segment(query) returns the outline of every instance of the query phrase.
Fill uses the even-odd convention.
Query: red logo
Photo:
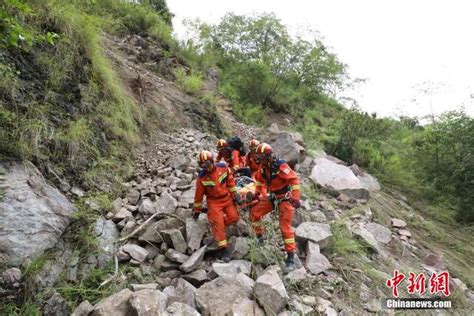
[[[429,279],[430,290],[430,294],[436,294],[441,293],[446,296],[450,296],[449,281],[449,272],[444,271],[439,273],[433,273]],[[409,294],[413,294],[417,293],[422,296],[426,291],[426,278],[424,273],[416,274],[412,272],[409,272],[408,284],[407,289]],[[397,270],[394,270],[393,277],[387,279],[386,284],[387,287],[392,289],[393,297],[399,297],[398,286],[402,283],[405,278],[405,275]]]

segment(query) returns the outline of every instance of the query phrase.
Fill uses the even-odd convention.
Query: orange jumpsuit
[[[278,160],[269,167],[260,168],[256,176],[256,192],[262,192],[262,199],[250,210],[250,220],[255,231],[258,236],[262,235],[264,230],[261,220],[264,216],[273,210],[273,205],[268,196],[264,194],[266,187],[271,194],[275,196],[275,199],[280,201],[278,205],[279,213],[279,222],[281,233],[283,237],[286,252],[295,252],[296,246],[294,236],[294,231],[291,224],[294,212],[294,208],[290,201],[291,199],[296,200],[300,200],[300,189],[299,180],[295,172],[282,160]]]
[[[255,155],[255,153],[253,152],[249,152],[246,156],[246,161],[245,165],[250,168],[251,172],[251,176],[254,180],[259,169],[260,164],[256,162]]]
[[[239,215],[233,201],[231,193],[237,191],[232,173],[225,163],[216,163],[214,169],[210,172],[201,171],[196,182],[196,188],[194,202],[194,211],[199,213],[202,209],[202,203],[204,195],[206,195],[208,208],[207,216],[211,227],[211,232],[218,245],[219,248],[227,248],[227,241],[225,233],[225,226],[235,224],[239,219]]]
[[[223,150],[219,151],[216,161],[221,161],[219,160],[224,159],[231,169],[233,174],[240,168],[244,166],[244,162],[240,155],[239,151],[234,149],[234,150]]]

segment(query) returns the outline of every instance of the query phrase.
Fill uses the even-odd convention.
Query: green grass
[[[185,70],[181,68],[179,68],[174,71],[177,80],[180,85],[186,92],[191,94],[195,94],[200,91],[203,87],[203,80],[201,75],[197,73],[194,73],[186,74]]]
[[[338,220],[333,224],[331,228],[333,236],[333,242],[331,246],[330,244],[329,250],[339,256],[346,257],[353,255],[361,255],[365,253],[365,247],[360,243],[352,237],[352,234],[346,226],[342,220]]]

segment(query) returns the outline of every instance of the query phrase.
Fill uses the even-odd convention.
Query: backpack
[[[238,150],[239,151],[241,156],[245,156],[246,154],[244,144],[241,139],[237,136],[233,136],[227,141],[230,148],[234,150]]]

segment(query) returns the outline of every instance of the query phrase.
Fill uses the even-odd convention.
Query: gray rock
[[[276,137],[274,141],[270,144],[272,148],[278,157],[287,161],[296,161],[300,162],[304,160],[305,152],[305,148],[301,145],[297,141],[303,138],[298,133],[280,132]],[[302,141],[299,142],[302,143]]]
[[[177,200],[169,194],[166,192],[164,192],[156,203],[156,211],[159,213],[169,213],[167,214],[174,213],[178,205]]]
[[[252,266],[252,262],[245,260],[233,260],[229,262],[230,265],[235,267],[237,273],[243,273],[247,275],[250,275]]]
[[[159,315],[164,312],[166,308],[167,298],[165,294],[158,290],[154,289],[146,289],[139,291],[132,294],[129,301],[133,311],[136,313],[131,315],[143,316],[152,316]]]
[[[133,220],[129,220],[125,225],[120,233],[120,236],[123,237],[127,236],[132,233],[137,226],[137,225]]]
[[[405,229],[400,229],[398,232],[399,235],[409,237],[409,239],[412,235],[411,232]]]
[[[127,253],[134,259],[139,262],[143,262],[145,261],[148,254],[147,250],[140,246],[129,243],[121,247],[121,250]]]
[[[320,253],[320,248],[318,244],[308,241],[307,248],[307,253],[305,265],[308,270],[312,273],[316,275],[329,269],[333,267],[332,266],[328,259],[324,255]]]
[[[65,300],[60,294],[55,291],[54,292],[54,293],[46,302],[42,307],[41,310],[43,315],[68,316],[72,313],[71,312],[68,305]]]
[[[119,211],[122,207],[122,200],[121,198],[117,198],[117,199],[113,201],[111,205],[114,212],[115,213]]]
[[[282,311],[287,304],[289,297],[287,293],[284,285],[277,273],[274,269],[269,269],[257,279],[254,288],[254,294],[257,300],[264,309],[266,313],[271,315],[276,314]]]
[[[134,292],[137,292],[143,290],[154,290],[158,289],[158,284],[156,283],[151,283],[147,284],[131,284],[131,287]]]
[[[180,204],[186,206],[184,207],[189,207],[194,203],[194,199],[195,189],[191,189],[186,191],[180,196],[179,201]]]
[[[192,218],[186,218],[186,232],[188,249],[193,252],[200,248],[201,243],[204,235],[207,231],[207,222],[205,214],[201,214],[197,221]]]
[[[202,269],[198,269],[181,277],[190,283],[194,286],[198,288],[199,287],[206,282],[210,281],[209,280],[208,276],[206,271]]]
[[[200,316],[201,314],[187,304],[182,303],[178,302],[175,302],[168,306],[168,307],[163,315],[166,316]]]
[[[151,243],[156,243],[158,244],[163,242],[163,239],[161,235],[158,230],[159,222],[155,222],[157,223],[153,223],[147,227],[144,233],[140,235],[139,240],[141,241],[145,241]]]
[[[239,272],[237,269],[237,265],[234,265],[230,263],[226,263],[214,262],[212,265],[211,271],[209,272],[209,276],[212,278],[222,277],[229,278],[235,278],[236,276]]]
[[[118,212],[113,215],[112,220],[113,222],[117,223],[125,219],[129,219],[133,218],[133,217],[132,213],[125,208],[121,208]]]
[[[305,304],[298,298],[300,297],[293,297],[290,303],[290,305],[294,308],[291,310],[297,311],[298,313],[298,315],[305,315],[310,314],[313,312],[313,308],[312,307]]]
[[[235,239],[235,243],[231,254],[232,258],[237,259],[241,259],[245,257],[249,251],[249,247],[247,239],[246,239],[242,237],[238,237]]]
[[[231,306],[231,310],[228,314],[228,315],[239,316],[265,316],[265,313],[263,309],[254,301],[246,297],[245,297],[237,299]]]
[[[164,289],[164,293],[168,296],[167,304],[168,306],[175,302],[183,303],[188,305],[195,309],[196,307],[195,294],[196,296],[196,289],[193,285],[181,278],[180,278],[175,286],[170,286]]]
[[[189,256],[179,252],[171,248],[170,249],[169,248],[165,254],[165,255],[168,259],[174,262],[183,263],[189,259]]]
[[[158,254],[155,258],[153,262],[153,268],[157,270],[158,271],[160,271],[162,265],[165,260],[166,257],[164,255]]]
[[[302,267],[290,272],[285,275],[285,280],[294,281],[299,281],[304,280],[308,278],[308,274],[305,268],[306,267]]]
[[[207,247],[205,246],[198,250],[193,253],[180,267],[181,270],[187,273],[192,271],[198,268],[202,261],[204,257],[205,251]]]
[[[181,171],[185,171],[190,163],[191,162],[189,157],[184,155],[177,155],[173,157],[170,163],[170,167]]]
[[[372,222],[366,224],[365,227],[375,238],[378,242],[380,242],[384,244],[388,244],[391,240],[392,238],[391,231],[387,228],[377,223]]]
[[[178,229],[171,229],[169,230],[165,230],[161,231],[161,234],[168,245],[173,248],[177,251],[183,253],[187,252],[186,251],[187,245],[185,240],[181,233]]]
[[[1,278],[0,283],[2,283],[7,287],[18,287],[20,282],[22,278],[22,274],[20,269],[16,268],[10,268],[1,273]]]
[[[142,199],[139,204],[138,207],[138,212],[143,215],[146,216],[148,216],[154,214],[156,211],[156,202],[154,202],[150,199]]]
[[[320,248],[325,248],[330,243],[332,236],[331,230],[329,225],[321,223],[313,222],[305,222],[300,224],[295,231],[295,236],[300,239],[312,241],[319,244]]]
[[[1,188],[5,191],[4,197],[0,202],[0,251],[4,256],[6,266],[18,266],[28,259],[33,259],[43,254],[45,250],[53,247],[72,220],[72,216],[76,209],[70,201],[57,189],[49,185],[33,164],[29,163],[22,164],[18,163],[0,163],[0,169],[4,174],[4,181],[0,183]]]
[[[248,297],[252,297],[253,295],[253,290],[255,283],[255,281],[245,274],[241,272],[240,273],[239,272],[235,278],[235,281],[239,283],[242,288],[246,291]]]
[[[364,241],[369,246],[374,250],[379,253],[383,252],[382,251],[382,247],[381,246],[372,234],[372,233],[368,231],[365,227],[359,224],[360,225],[355,225],[350,227],[351,232],[356,236]]]
[[[139,191],[135,189],[131,189],[128,193],[126,197],[126,198],[130,204],[134,205],[138,205],[137,204],[140,199],[140,193]]]
[[[327,188],[346,194],[348,197],[356,199],[369,199],[369,191],[363,187],[360,181],[348,167],[339,164],[329,159],[329,156],[328,156],[315,159],[315,165],[312,170],[310,178],[320,185]]]
[[[92,312],[94,308],[91,303],[87,300],[86,300],[82,302],[81,303],[79,306],[78,305],[74,311],[71,316],[87,316]]]
[[[405,228],[407,224],[406,223],[406,222],[400,219],[395,218],[391,218],[391,226],[395,228]]]
[[[128,289],[123,289],[121,291],[101,300],[100,302],[95,305],[91,316],[124,316],[133,315],[134,311],[129,301],[133,293],[133,292]]]
[[[377,179],[371,175],[367,173],[363,173],[359,175],[357,175],[357,177],[361,184],[361,186],[365,188],[370,191],[379,191],[381,190],[381,186]]]
[[[87,194],[82,189],[76,186],[73,186],[70,191],[70,192],[78,198],[81,198],[85,196]]]
[[[220,277],[201,286],[196,292],[196,302],[203,315],[226,315],[232,311],[232,306],[235,302],[247,297],[246,291],[237,283],[232,279]]]

